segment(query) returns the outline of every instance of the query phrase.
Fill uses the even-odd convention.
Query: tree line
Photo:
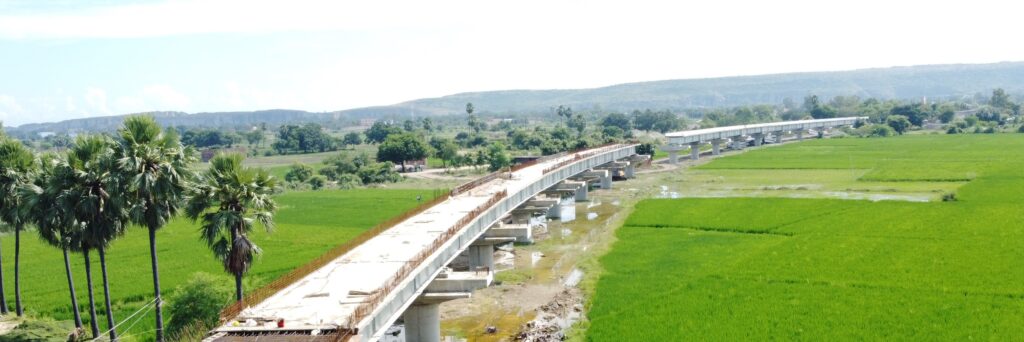
[[[92,339],[107,333],[112,341],[118,339],[115,319],[112,312],[106,253],[112,242],[130,232],[130,227],[141,227],[148,235],[154,298],[152,302],[156,315],[156,341],[162,341],[165,337],[156,233],[179,213],[198,223],[201,238],[228,272],[235,277],[236,301],[242,298],[242,277],[248,270],[259,249],[247,236],[257,224],[270,230],[273,226],[275,180],[265,170],[243,167],[241,154],[221,154],[212,159],[209,170],[201,173],[190,170],[190,165],[196,161],[194,149],[183,145],[176,129],[162,129],[151,116],[132,116],[126,118],[116,133],[111,135],[79,135],[62,153],[50,152],[36,154],[21,142],[5,136],[0,136],[0,221],[15,229],[14,278],[15,311],[19,317],[24,314],[20,288],[20,248],[22,233],[33,227],[44,242],[62,251],[68,284],[69,300],[77,334],[81,338],[84,330],[69,260],[71,253],[80,253],[84,260],[87,284],[89,325]],[[92,284],[92,252],[99,258],[107,330],[101,334],[96,312],[97,306]],[[0,312],[6,313],[8,309],[0,275]]]

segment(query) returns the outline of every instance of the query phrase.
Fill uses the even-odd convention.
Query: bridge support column
[[[797,141],[802,141],[803,139],[803,130],[799,130],[795,131]]]
[[[484,267],[488,270],[494,270],[494,248],[493,244],[482,244],[480,245],[471,245],[468,249],[470,270],[474,271]]]
[[[755,133],[751,135],[753,137],[754,141],[754,146],[761,146],[764,140],[764,134],[762,133]]]
[[[694,142],[689,144],[690,148],[690,159],[693,160],[698,160],[700,151],[699,150],[700,142]]]
[[[678,164],[678,151],[668,151],[669,157],[669,162],[672,164]]]
[[[777,144],[781,144],[783,139],[782,140],[784,132],[782,131],[777,131],[772,133],[774,141]]]
[[[731,142],[732,149],[737,150],[742,150],[745,146],[746,142],[743,136],[734,136],[730,138]]]
[[[414,304],[409,306],[403,314],[405,342],[441,342],[439,303],[419,304]]]
[[[587,183],[586,182],[582,182],[582,183],[576,190],[574,194],[574,197],[576,201],[587,201],[589,198],[588,193],[589,195],[589,187]]]
[[[564,197],[556,204],[549,209],[547,216],[550,218],[557,218],[562,222],[566,222],[575,220],[575,201],[574,197]],[[607,178],[610,180],[610,176]]]
[[[624,170],[625,178],[630,179],[635,178],[635,162],[631,161],[626,165]]]
[[[717,156],[721,154],[721,144],[727,140],[721,139],[713,139],[712,141],[711,139],[712,149],[712,154]]]

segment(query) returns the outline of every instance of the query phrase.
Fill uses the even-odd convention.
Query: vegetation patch
[[[1008,340],[1023,335],[1021,300],[1024,296],[1024,255],[1019,253],[1024,236],[1019,224],[1024,221],[1024,176],[1020,173],[1024,141],[1011,134],[962,136],[904,136],[895,138],[827,140],[769,148],[716,160],[702,167],[704,171],[755,166],[770,168],[773,160],[790,167],[836,169],[845,164],[879,171],[879,179],[935,180],[945,175],[973,173],[968,184],[943,196],[952,200],[923,203],[821,199],[754,198],[716,198],[643,201],[617,234],[618,241],[600,261],[605,271],[598,282],[590,311],[587,341],[646,340],[822,340],[847,339],[870,340]],[[738,231],[773,232],[769,234],[734,234]]]

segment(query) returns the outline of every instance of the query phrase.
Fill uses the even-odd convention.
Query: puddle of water
[[[582,279],[584,274],[580,269],[574,268],[566,278],[563,285],[569,287],[573,287],[577,286]]]

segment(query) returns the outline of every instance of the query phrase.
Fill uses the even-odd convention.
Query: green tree
[[[15,248],[14,275],[16,310],[18,316],[24,315],[20,293],[20,247],[21,233],[30,221],[28,206],[24,197],[23,188],[32,184],[37,167],[33,153],[19,141],[7,138],[0,138],[0,221],[14,228],[15,234]],[[7,305],[4,297],[0,293],[0,311],[7,313]],[[2,282],[2,273],[0,273],[0,291],[3,291]]]
[[[1012,108],[1012,102],[1009,95],[1001,88],[993,89],[992,95],[989,101],[989,105],[996,108],[1007,109]]]
[[[313,170],[310,166],[300,163],[295,163],[290,166],[289,170],[285,176],[285,180],[289,182],[305,182],[310,179],[313,175]]]
[[[601,121],[601,126],[606,127],[617,127],[623,132],[627,132],[631,130],[632,126],[629,117],[624,114],[618,113],[611,113],[604,117]]]
[[[155,301],[156,341],[163,341],[163,328],[162,301],[159,282],[158,261],[156,242],[156,231],[163,227],[178,213],[185,201],[195,176],[189,166],[195,159],[192,150],[183,146],[173,130],[162,131],[152,116],[132,116],[125,119],[121,128],[118,132],[119,141],[116,150],[119,177],[125,181],[127,191],[120,193],[131,204],[129,211],[132,222],[147,229],[148,233]]]
[[[556,110],[556,114],[561,118],[564,118],[567,122],[574,116],[573,113],[572,108],[568,106],[559,105]]]
[[[500,170],[511,165],[511,160],[504,145],[499,142],[494,142],[488,147],[487,160],[489,163],[489,171],[495,171]]]
[[[265,170],[257,168],[247,168],[242,166],[243,156],[239,154],[221,154],[211,159],[210,168],[205,174],[204,181],[197,186],[187,205],[186,216],[193,220],[201,222],[201,237],[212,251],[216,258],[223,263],[224,269],[235,277],[235,299],[240,302],[243,294],[242,278],[251,266],[255,255],[260,254],[260,249],[248,238],[248,234],[253,230],[254,222],[259,222],[269,233],[274,227],[272,216],[276,209],[276,204],[272,197],[276,186],[275,180]]]
[[[86,267],[87,279],[91,284],[91,273],[88,256],[91,250],[96,249],[100,259],[107,323],[111,340],[116,340],[117,336],[112,309],[106,258],[106,250],[113,241],[125,233],[129,219],[127,196],[120,195],[128,192],[125,184],[130,181],[115,172],[120,160],[115,159],[113,152],[114,142],[108,137],[96,135],[84,135],[78,137],[63,162],[54,169],[62,183],[57,186],[63,192],[57,197],[58,205],[64,210],[73,213],[75,220],[82,225],[82,251],[86,258]],[[90,302],[92,307],[94,303],[90,286]]]
[[[254,130],[245,134],[245,137],[248,143],[252,146],[259,147],[260,144],[265,140],[265,136],[263,131],[258,130]]]
[[[171,318],[167,326],[168,335],[173,337],[196,325],[203,330],[215,328],[219,321],[219,314],[222,308],[230,302],[230,289],[223,285],[212,275],[200,272],[193,274],[185,284],[178,286],[169,300],[168,309]]]
[[[406,170],[405,161],[421,160],[430,155],[430,147],[420,136],[410,133],[402,134],[389,136],[380,146],[378,150],[377,157],[378,161],[388,161],[400,164],[403,172]]]
[[[32,184],[23,190],[28,204],[28,213],[31,221],[36,227],[41,240],[50,245],[62,250],[65,270],[70,296],[70,303],[76,329],[82,330],[83,325],[79,309],[69,257],[69,252],[81,251],[81,244],[82,234],[81,225],[76,224],[73,213],[56,201],[63,191],[61,182],[56,176],[55,169],[60,157],[54,154],[43,154],[39,159],[40,170]],[[91,325],[94,338],[98,337],[98,327],[95,320],[94,310],[92,310]]]
[[[393,134],[401,134],[403,133],[402,129],[396,126],[388,124],[382,121],[376,121],[365,133],[367,143],[381,143],[386,140],[387,137]]]
[[[357,145],[362,144],[363,140],[362,136],[357,132],[348,132],[343,138],[343,143],[346,145]]]
[[[458,155],[459,146],[455,142],[450,139],[442,139],[436,146],[432,146],[435,152],[436,157],[442,160],[444,168],[447,168]]]
[[[577,131],[577,137],[581,136],[585,130],[587,125],[587,122],[583,115],[579,113],[575,113],[572,118],[568,121],[567,126]]]
[[[905,116],[901,115],[891,115],[886,118],[886,124],[894,130],[901,135],[907,131],[911,126],[909,119]]]

